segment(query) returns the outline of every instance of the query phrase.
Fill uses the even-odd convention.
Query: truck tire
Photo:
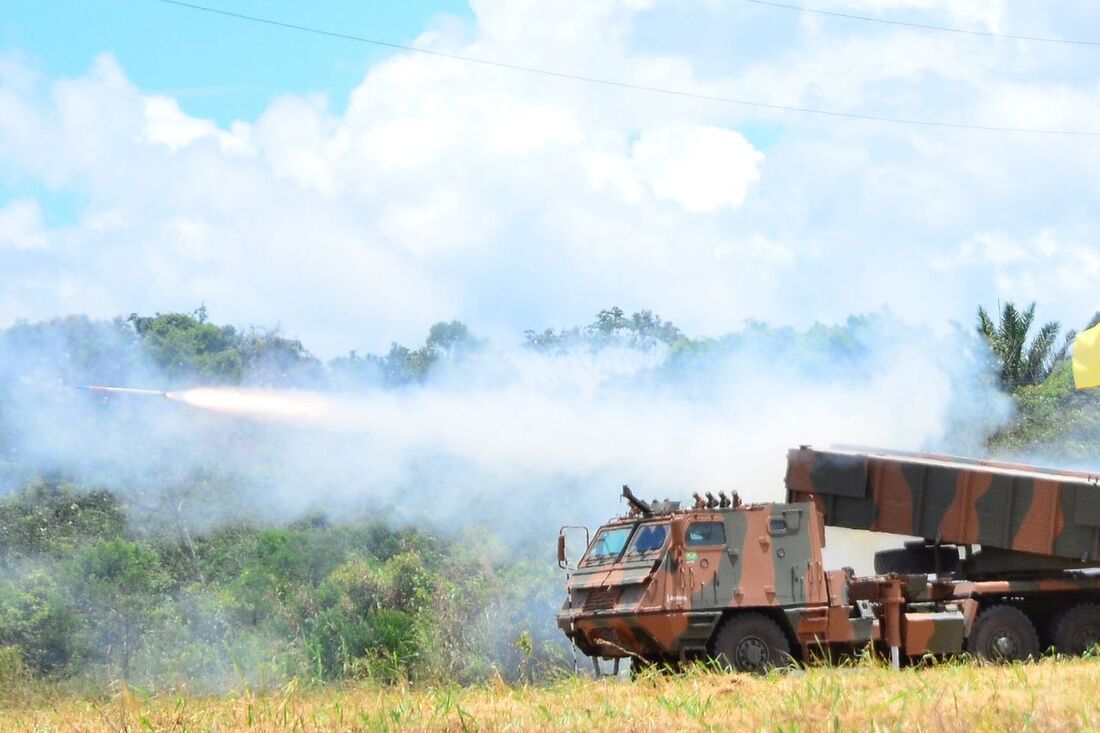
[[[1000,604],[989,607],[980,613],[967,640],[967,649],[971,654],[987,661],[1004,662],[1021,661],[1038,657],[1040,653],[1040,643],[1035,627],[1026,615],[1016,607]]]
[[[1081,603],[1070,608],[1059,617],[1054,626],[1053,641],[1056,650],[1063,654],[1080,656],[1100,643],[1100,605],[1092,603]]]
[[[714,660],[723,668],[748,673],[762,674],[774,668],[788,666],[792,661],[788,639],[779,626],[771,619],[759,613],[745,613],[732,616],[725,621],[716,634],[713,645]]]

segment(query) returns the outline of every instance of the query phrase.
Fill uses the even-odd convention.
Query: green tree
[[[448,322],[438,322],[430,327],[428,336],[426,340],[426,347],[453,357],[457,357],[476,350],[482,346],[484,342],[473,335],[465,324],[456,320]]]
[[[120,539],[112,539],[84,548],[75,555],[70,566],[69,581],[77,609],[85,615],[99,648],[105,651],[108,663],[116,659],[122,679],[130,679],[132,656],[143,641],[147,631],[155,626],[157,614],[163,607],[172,581],[161,566],[158,554],[151,546]]]
[[[138,340],[129,325],[121,319],[110,321],[91,320],[86,316],[72,316],[33,323],[20,321],[0,332],[0,403],[5,402],[4,393],[13,388],[25,393],[30,376],[42,382],[53,379],[68,384],[124,384],[144,363]]]
[[[1075,332],[1071,331],[1067,334],[1060,347],[1056,347],[1061,327],[1057,321],[1051,321],[1042,325],[1029,343],[1029,333],[1034,323],[1035,303],[1031,303],[1023,312],[1018,311],[1013,302],[1008,302],[1003,307],[999,317],[999,323],[995,323],[987,311],[979,305],[977,316],[977,330],[984,338],[1000,365],[1000,378],[1002,385],[1009,389],[1041,383],[1049,376],[1055,365],[1066,357],[1069,345],[1075,336]]]
[[[158,313],[153,316],[130,315],[129,321],[152,362],[168,376],[184,382],[197,380],[219,383],[246,383],[270,386],[289,386],[317,383],[321,376],[321,364],[304,347],[299,340],[282,337],[278,329],[252,329],[242,332],[231,326],[219,326],[209,321],[205,306],[192,313]]]
[[[22,656],[28,667],[39,674],[55,674],[69,669],[78,657],[81,621],[73,611],[64,592],[58,585],[57,579],[44,570],[39,570],[10,581],[0,582],[0,646],[14,646],[21,650]]]
[[[121,535],[126,521],[123,510],[115,496],[109,492],[100,490],[82,491],[69,482],[41,478],[33,480],[18,491],[0,500],[0,566],[12,564],[19,560],[45,554],[64,556],[80,545]]]
[[[525,331],[525,346],[536,351],[557,351],[579,346],[595,349],[617,345],[646,348],[661,344],[671,345],[684,340],[684,335],[677,326],[648,310],[637,311],[628,317],[620,307],[615,306],[598,312],[594,321],[586,326],[559,330],[549,328],[539,332],[532,330]]]
[[[459,361],[466,358],[483,347],[484,341],[474,336],[465,324],[456,320],[448,322],[439,322],[431,326],[424,345],[419,348],[411,349],[395,342],[385,356],[369,355],[361,358],[353,350],[348,356],[334,359],[329,362],[329,370],[335,384],[344,387],[382,386],[395,387],[423,382],[437,365],[446,361]]]
[[[193,314],[177,313],[156,314],[150,318],[131,314],[129,319],[154,364],[170,377],[186,380],[197,378],[214,382],[235,383],[241,380],[245,364],[240,349],[241,335],[231,326],[218,326],[207,321],[204,308]]]
[[[323,380],[323,369],[321,363],[306,350],[300,340],[283,337],[278,328],[270,329],[252,328],[242,336],[238,347],[245,365],[244,380],[251,384],[273,387],[292,386],[315,386]]]

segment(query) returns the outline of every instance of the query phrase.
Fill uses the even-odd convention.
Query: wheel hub
[[[1019,658],[1020,641],[1014,635],[1007,631],[998,631],[992,637],[990,641],[991,650],[994,656],[1010,660]]]
[[[765,668],[770,658],[768,647],[761,638],[750,636],[742,639],[737,646],[735,652],[738,667],[745,670],[755,671]]]

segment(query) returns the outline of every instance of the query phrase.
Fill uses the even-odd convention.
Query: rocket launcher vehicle
[[[816,450],[803,445],[787,453],[786,501],[748,504],[736,497],[697,495],[694,505],[640,500],[624,487],[629,510],[592,533],[587,549],[574,563],[568,557],[564,533],[559,534],[558,563],[569,570],[565,601],[557,619],[559,627],[592,660],[629,658],[634,665],[676,664],[700,658],[746,672],[871,650],[889,656],[893,664],[963,653],[995,661],[1026,660],[1050,651],[1077,656],[1100,647],[1100,487],[1094,475],[993,461],[869,449]],[[828,525],[896,536],[903,546],[874,554],[875,575],[857,576],[850,568],[826,569],[822,554]]]

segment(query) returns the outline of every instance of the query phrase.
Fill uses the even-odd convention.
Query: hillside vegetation
[[[1035,334],[1030,334],[1035,314],[1035,303],[1020,313],[1012,303],[1005,303],[997,323],[980,307],[978,313],[978,329],[994,354],[995,364],[1002,387],[1013,395],[1017,410],[1013,420],[989,438],[989,448],[995,453],[1053,465],[1070,464],[1096,468],[1097,448],[1100,443],[1100,390],[1075,390],[1068,352],[1076,331],[1070,330],[1057,347],[1060,324],[1052,322],[1042,325]],[[1100,323],[1099,312],[1085,326],[1090,328]]]
[[[51,441],[50,408],[77,399],[67,385],[104,383],[177,387],[212,385],[395,391],[413,389],[450,365],[478,362],[489,345],[458,321],[436,323],[420,346],[393,345],[385,355],[350,354],[323,363],[297,341],[274,331],[213,324],[203,308],[192,314],[171,313],[102,322],[78,316],[42,323],[20,323],[0,333],[0,679],[44,680],[77,690],[101,690],[119,679],[136,689],[185,689],[197,693],[362,679],[399,690],[343,692],[346,710],[368,710],[365,727],[408,719],[411,725],[462,724],[461,707],[489,726],[502,726],[513,713],[531,728],[546,714],[569,728],[586,716],[625,716],[629,729],[647,729],[651,719],[704,725],[677,701],[696,688],[715,699],[704,713],[728,716],[749,708],[778,725],[805,722],[779,702],[787,695],[820,694],[805,685],[842,685],[829,694],[852,695],[893,678],[884,670],[861,670],[832,679],[818,671],[764,682],[726,679],[646,682],[639,700],[631,700],[632,687],[566,682],[546,692],[520,691],[493,703],[495,688],[429,693],[402,709],[401,685],[524,683],[551,680],[571,668],[570,652],[552,623],[562,594],[549,534],[511,547],[475,516],[462,526],[435,527],[381,504],[333,515],[309,510],[288,521],[267,520],[254,505],[235,506],[244,481],[209,448],[180,438],[166,455],[117,475],[41,463],[27,423],[40,420],[38,440]],[[865,358],[890,324],[875,315],[800,331],[756,323],[717,339],[694,339],[647,310],[630,315],[612,307],[587,326],[526,332],[523,348],[539,354],[614,348],[659,354],[647,377],[691,392],[715,355],[730,351],[773,360],[796,381],[807,374],[853,384],[873,378],[876,363]],[[957,357],[1012,397],[1018,412],[981,450],[1045,462],[1095,466],[1100,436],[1100,392],[1075,392],[1064,350],[1057,348],[1058,325],[1049,323],[1029,342],[1033,309],[1003,312],[999,324],[982,311],[972,350]],[[164,721],[176,704],[217,726],[239,725],[244,700],[222,704],[155,697],[144,703],[126,693],[111,703]],[[1089,662],[1059,667],[973,671],[972,699],[1018,674],[1051,686],[1095,680],[1096,667]],[[293,694],[284,706],[265,696],[251,708],[258,715],[337,716],[320,693]],[[917,707],[937,680],[971,673],[947,666],[921,678],[903,677]],[[732,703],[715,693],[730,685],[766,692],[760,701]],[[963,445],[975,426],[951,419],[946,444]],[[226,451],[243,450],[252,435],[246,425],[226,433]],[[173,454],[195,451],[202,459],[181,473]],[[131,408],[121,403],[95,407],[106,420]],[[19,724],[59,713],[23,710]],[[1009,721],[983,708],[982,725]],[[602,700],[599,707],[580,705],[587,694]],[[95,453],[97,435],[78,449]]]

